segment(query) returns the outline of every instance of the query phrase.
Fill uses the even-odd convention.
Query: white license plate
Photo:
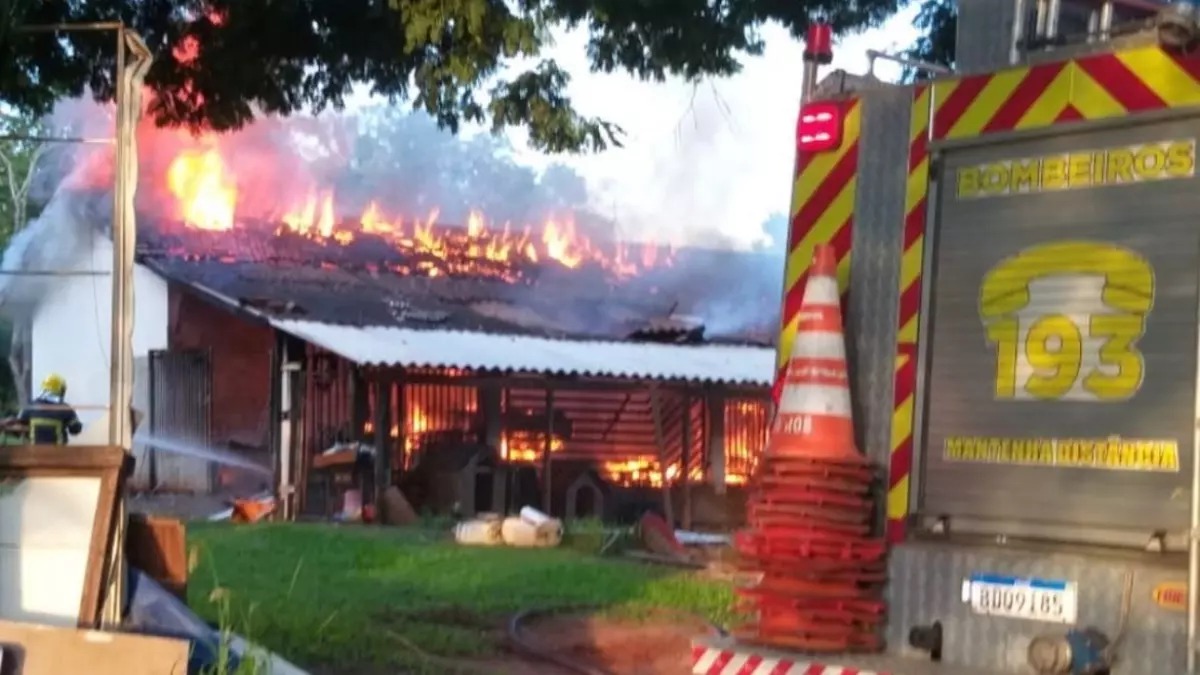
[[[964,583],[964,596],[976,613],[993,616],[1058,623],[1075,623],[1077,616],[1077,591],[1074,583],[987,575],[974,575]]]

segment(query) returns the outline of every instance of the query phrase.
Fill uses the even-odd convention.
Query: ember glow
[[[243,180],[215,146],[183,149],[172,158],[166,172],[166,185],[172,198],[175,217],[189,228],[214,232],[234,230],[243,226],[243,220],[259,223],[265,218],[277,223],[277,234],[297,235],[330,245],[348,245],[367,235],[384,240],[415,264],[396,267],[394,273],[427,276],[483,276],[513,282],[522,278],[522,270],[532,265],[552,264],[569,269],[596,267],[617,278],[631,277],[649,268],[672,265],[672,250],[651,244],[627,245],[618,244],[598,245],[581,232],[571,216],[547,218],[540,227],[491,222],[484,213],[473,211],[460,227],[440,226],[438,209],[416,218],[386,213],[377,201],[370,202],[356,217],[346,217],[333,189],[316,187],[264,213],[257,189],[243,190]],[[243,197],[255,196],[255,209],[246,208]],[[270,173],[286,180],[286,172],[275,166]],[[262,180],[262,175],[245,177],[250,184]]]

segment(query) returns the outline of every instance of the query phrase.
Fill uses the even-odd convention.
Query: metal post
[[[116,160],[116,183],[114,191],[112,321],[110,352],[110,369],[109,434],[110,444],[129,450],[132,446],[133,322],[133,275],[136,240],[136,223],[133,205],[137,181],[137,164],[135,127],[141,108],[142,85],[152,60],[150,51],[136,34],[117,24],[116,102],[117,108]],[[114,562],[111,594],[105,604],[104,620],[110,625],[118,625],[124,617],[125,576],[126,570],[124,555],[126,515],[124,501],[119,499],[112,542]],[[132,69],[127,68],[126,49],[134,51]]]
[[[710,388],[706,403],[708,418],[708,452],[711,481],[715,494],[723,496],[726,492],[726,454],[725,413],[726,401],[724,393]]]
[[[1022,55],[1025,36],[1025,22],[1027,18],[1027,13],[1026,0],[1014,0],[1014,12],[1012,42],[1010,52],[1010,63],[1014,65],[1020,61]]]
[[[681,447],[681,458],[682,500],[682,525],[685,530],[690,530],[692,526],[692,501],[690,473],[691,453],[691,404],[690,393],[686,388],[682,394]]]
[[[1190,498],[1190,520],[1188,550],[1188,599],[1186,669],[1188,675],[1196,674],[1197,658],[1198,614],[1200,610],[1200,339],[1197,343],[1197,360],[1195,405],[1195,420],[1193,434],[1191,493]]]
[[[543,441],[543,454],[542,458],[543,470],[543,498],[542,511],[548,515],[552,514],[552,448],[555,430],[554,417],[554,390],[548,386],[545,391],[545,404],[546,426],[545,435]]]
[[[1047,41],[1052,42],[1058,38],[1058,30],[1061,11],[1061,0],[1048,0],[1048,5],[1045,35]]]
[[[112,314],[110,355],[109,443],[126,448],[127,423],[121,418],[128,416],[124,405],[125,388],[121,380],[124,372],[125,316],[126,295],[125,260],[125,245],[127,224],[124,217],[126,183],[125,169],[129,151],[129,142],[124,132],[128,113],[126,95],[124,88],[126,51],[123,30],[119,25],[116,31],[116,78],[114,92],[116,111],[115,182],[112,225],[113,258],[112,263]]]
[[[805,103],[809,101],[815,88],[819,65],[814,61],[805,61],[802,69],[801,92],[801,104]]]
[[[279,455],[278,468],[278,492],[283,518],[290,521],[294,518],[297,509],[295,481],[293,475],[295,470],[296,428],[296,409],[298,377],[302,367],[301,363],[291,361],[288,336],[278,332],[276,348],[279,354],[278,375],[279,399],[277,442]]]
[[[375,407],[373,420],[375,453],[374,458],[374,486],[375,490],[374,501],[377,506],[377,517],[382,518],[384,513],[382,500],[385,492],[391,483],[394,454],[390,436],[391,424],[390,414],[392,405],[391,395],[393,388],[391,378],[382,372],[377,374],[374,384]]]
[[[1108,0],[1101,5],[1099,20],[1099,36],[1101,40],[1110,40],[1114,14],[1114,1]]]
[[[157,385],[160,376],[159,367],[162,351],[156,350],[150,353],[148,359],[148,373],[149,377],[147,423],[150,434],[154,438],[158,430],[158,406]],[[158,488],[157,451],[153,445],[146,444],[146,458],[148,466],[148,480],[150,492],[154,492]]]
[[[1037,0],[1036,17],[1036,24],[1033,39],[1033,44],[1028,46],[1040,46],[1046,35],[1050,0]]]
[[[933,155],[930,159],[931,170],[925,178],[928,182],[927,205],[924,227],[921,286],[917,333],[914,353],[916,373],[913,398],[914,404],[912,423],[912,466],[909,473],[919,481],[924,474],[925,459],[924,450],[926,438],[925,421],[926,414],[928,373],[933,343],[931,328],[933,317],[932,297],[937,274],[936,257],[940,218],[940,203],[942,191],[942,175],[934,170]],[[921,508],[921,486],[919,482],[910,482],[908,499],[910,515],[919,513]],[[932,138],[932,121],[930,127],[930,138]]]
[[[135,127],[140,110],[142,83],[151,62],[150,52],[136,34],[117,25],[116,84],[115,91],[117,114],[115,157],[115,181],[112,232],[113,255],[112,264],[112,324],[110,353],[109,444],[129,449],[132,444],[132,340],[134,303],[132,283],[136,242],[136,225],[133,201],[137,183],[137,165]],[[135,52],[131,70],[127,68],[126,50]]]

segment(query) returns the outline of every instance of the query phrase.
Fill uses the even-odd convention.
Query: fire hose
[[[573,614],[593,613],[605,608],[598,606],[570,606],[550,609],[527,609],[519,611],[511,617],[507,630],[508,639],[517,651],[523,655],[555,665],[568,672],[579,675],[615,675],[609,671],[564,656],[538,646],[524,637],[523,628],[527,621],[534,619]],[[718,637],[723,637],[727,634],[724,629],[695,614],[676,610],[661,608],[655,608],[651,611],[656,614],[668,614],[678,618],[691,620],[702,624]]]

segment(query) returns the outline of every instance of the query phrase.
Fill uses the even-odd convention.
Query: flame
[[[476,275],[515,281],[523,277],[525,265],[553,262],[568,270],[593,265],[619,277],[633,276],[649,268],[672,264],[671,250],[650,244],[640,245],[640,251],[623,244],[607,247],[598,246],[582,233],[571,216],[549,217],[540,228],[492,222],[482,212],[472,211],[461,228],[438,227],[439,210],[433,209],[423,218],[408,218],[386,214],[377,202],[371,201],[354,220],[346,218],[332,189],[314,188],[293,204],[283,204],[273,212],[280,231],[335,245],[348,245],[366,234],[380,238],[412,258],[414,263],[392,269],[397,273],[427,276]],[[261,191],[256,185],[264,180],[263,175],[236,174],[210,138],[208,148],[182,150],[172,159],[165,178],[179,218],[190,227],[209,231],[232,230],[237,226],[242,186],[248,196]],[[179,48],[190,44],[185,38]]]
[[[661,488],[665,480],[673,484],[680,482],[682,472],[679,460],[668,465],[665,473],[661,471],[658,457],[643,455],[622,459],[599,462],[598,467],[601,477],[611,484],[626,487]],[[541,464],[545,442],[545,432],[516,430],[506,432],[501,438],[499,452],[500,460],[520,464]],[[419,405],[413,405],[410,409],[405,427],[405,442],[406,456],[411,456],[422,434],[443,429],[446,425],[441,421],[432,419]],[[725,480],[727,485],[746,485],[749,481],[749,475],[727,469]],[[687,481],[700,484],[705,478],[702,466],[692,467]],[[560,453],[565,447],[565,441],[556,435],[551,438],[550,449],[552,454]],[[477,411],[477,402],[471,398],[463,412]],[[374,424],[368,420],[363,426],[364,434],[373,434]],[[399,438],[400,426],[396,424],[390,428],[390,438]],[[743,446],[734,441],[731,447],[735,456],[744,451]]]
[[[316,234],[322,238],[329,238],[334,236],[334,227],[335,223],[332,192],[327,191],[322,194],[310,194],[299,210],[294,210],[284,214],[281,219],[288,229],[298,234],[307,236]]]
[[[541,461],[542,456],[545,445],[545,434],[540,432],[510,431],[502,437],[500,447],[500,456],[502,460],[517,463],[537,463]],[[557,436],[552,436],[550,446],[551,455],[560,452],[565,446],[563,440]]]
[[[195,36],[187,35],[176,45],[172,49],[172,56],[181,64],[188,64],[193,62],[199,57],[200,51],[200,42]]]
[[[189,150],[180,153],[171,163],[167,172],[167,182],[169,190],[175,197],[179,206],[178,216],[188,225],[203,230],[227,230],[232,228],[237,201],[237,189],[228,174],[222,157],[214,148],[203,151]]]
[[[660,469],[660,464],[657,458],[649,456],[644,456],[628,459],[603,462],[601,473],[607,482],[628,487],[663,487],[664,479],[671,484],[678,483],[681,477],[682,471],[680,462],[676,461],[668,465],[665,474]],[[704,478],[703,469],[697,466],[692,468],[688,477],[689,482],[702,482]]]

